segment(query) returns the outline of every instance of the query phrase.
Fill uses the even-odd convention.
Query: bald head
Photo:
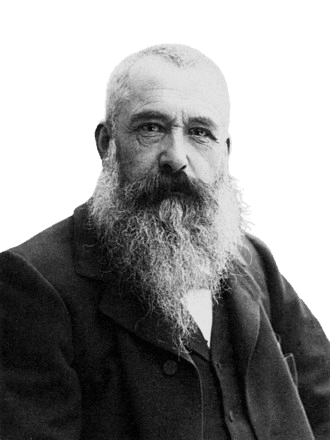
[[[164,72],[168,67],[174,68],[182,73],[181,78],[180,75],[176,75],[176,80],[185,83],[187,76],[193,80],[190,85],[194,83],[207,96],[213,95],[217,100],[222,109],[222,123],[228,127],[229,123],[229,110],[230,106],[227,85],[224,77],[218,66],[214,62],[197,50],[185,45],[170,44],[153,46],[131,55],[124,59],[114,70],[111,75],[107,86],[106,105],[106,120],[108,126],[112,131],[116,124],[116,120],[120,111],[122,104],[131,98],[133,90],[137,90],[139,83],[149,84],[146,78],[150,79],[150,84],[152,87],[152,74],[157,75],[160,71]]]

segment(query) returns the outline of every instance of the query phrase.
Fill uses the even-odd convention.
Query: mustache
[[[128,185],[124,188],[125,194],[131,205],[138,207],[150,207],[160,204],[164,199],[174,197],[184,200],[191,200],[201,206],[210,201],[210,194],[214,192],[212,187],[196,179],[191,178],[182,170],[172,174],[157,172],[150,173],[146,176]]]

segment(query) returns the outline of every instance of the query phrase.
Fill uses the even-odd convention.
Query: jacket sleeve
[[[293,354],[294,364],[290,366],[295,370],[299,394],[316,440],[330,440],[330,344],[319,323],[285,278],[279,272],[275,262],[269,250],[255,238],[254,244],[258,251],[269,294],[269,302],[267,306],[273,328],[279,338],[284,356],[288,357]]]
[[[78,440],[80,435],[81,415],[81,399],[78,378],[72,366],[73,354],[71,322],[66,306],[53,286],[30,264],[19,255],[11,252],[6,252],[0,255],[0,308],[1,314],[0,341],[1,345],[0,366],[1,377],[0,408],[1,413],[0,424],[0,439],[5,440]]]

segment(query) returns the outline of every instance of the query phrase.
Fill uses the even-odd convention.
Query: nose
[[[185,146],[185,141],[182,134],[181,136],[179,133],[173,133],[172,135],[164,147],[164,148],[160,155],[159,162],[159,166],[161,170],[170,173],[175,173],[179,171],[183,170],[188,166],[187,154]]]

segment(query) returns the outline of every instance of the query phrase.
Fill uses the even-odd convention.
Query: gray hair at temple
[[[116,124],[116,119],[120,111],[122,103],[130,98],[129,77],[130,70],[135,63],[145,57],[152,56],[158,56],[171,63],[179,68],[186,69],[193,68],[198,66],[210,69],[214,71],[219,81],[219,87],[217,91],[219,94],[219,99],[225,109],[224,113],[225,119],[223,122],[227,129],[229,125],[230,107],[229,95],[226,81],[220,69],[214,62],[199,51],[186,45],[174,44],[163,44],[149,47],[133,54],[127,57],[115,68],[111,74],[107,85],[106,98],[106,110],[105,121],[112,137],[114,136]]]

